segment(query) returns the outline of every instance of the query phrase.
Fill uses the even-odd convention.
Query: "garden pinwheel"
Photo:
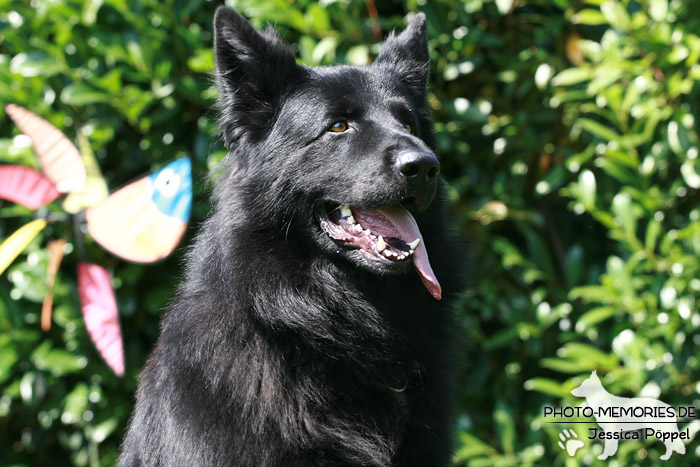
[[[98,244],[116,256],[131,262],[148,263],[163,259],[173,252],[186,231],[192,198],[191,164],[188,158],[177,159],[164,167],[129,184],[110,195],[86,136],[78,131],[78,149],[65,134],[45,120],[20,106],[10,104],[5,107],[8,115],[31,140],[42,168],[41,172],[28,167],[8,164],[0,165],[0,198],[37,210],[65,195],[61,205],[77,225],[85,218],[90,234]],[[82,314],[88,331],[96,347],[109,366],[120,377],[124,371],[123,348],[116,301],[109,272],[101,266],[81,260],[78,265],[78,286]],[[0,245],[0,275],[12,262],[52,220],[49,215],[38,215],[36,219],[17,230]],[[63,256],[65,240],[60,239],[49,242],[49,262],[41,323],[44,330],[50,329],[54,282]],[[83,245],[80,229],[76,228],[76,244]]]

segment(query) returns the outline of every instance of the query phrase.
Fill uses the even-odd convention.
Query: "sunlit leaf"
[[[26,78],[40,76],[45,78],[50,77],[62,71],[64,67],[61,63],[47,53],[38,51],[33,51],[26,53],[22,52],[15,56],[10,63],[10,71],[21,75]]]
[[[527,390],[536,391],[545,394],[560,398],[568,395],[568,391],[563,388],[561,383],[547,378],[532,378],[524,382],[524,388]]]
[[[592,9],[583,9],[572,16],[572,22],[577,24],[590,25],[599,25],[607,23],[607,19],[600,11]]]
[[[592,68],[584,67],[582,68],[572,68],[562,71],[552,78],[552,84],[555,86],[569,86],[590,80],[594,76],[594,71]]]
[[[624,5],[616,0],[606,0],[600,7],[603,14],[609,23],[613,26],[622,30],[627,30],[630,26],[630,19]]]

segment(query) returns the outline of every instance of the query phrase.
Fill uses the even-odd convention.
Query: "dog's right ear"
[[[389,36],[374,63],[377,66],[388,66],[396,72],[403,83],[407,85],[421,99],[425,99],[426,87],[430,64],[426,18],[424,13],[418,13],[404,31],[397,35],[393,31]]]
[[[215,35],[214,42],[216,69],[216,81],[220,92],[219,105],[221,111],[220,128],[226,143],[230,144],[245,134],[253,136],[259,135],[267,129],[273,119],[282,95],[290,82],[301,73],[301,69],[296,63],[294,56],[285,46],[277,34],[270,28],[263,32],[257,30],[243,17],[231,9],[224,7],[219,7],[216,12],[214,22]]]

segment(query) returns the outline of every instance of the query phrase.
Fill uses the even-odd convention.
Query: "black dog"
[[[231,9],[219,8],[215,20],[216,79],[220,90],[220,130],[230,151],[215,192],[216,210],[203,228],[189,256],[187,279],[165,316],[159,341],[143,372],[134,413],[120,459],[120,466],[388,466],[431,466],[448,464],[451,454],[449,335],[453,325],[446,302],[461,289],[454,246],[446,230],[432,127],[426,114],[425,99],[429,62],[424,14],[418,14],[403,33],[389,37],[374,64],[364,67],[340,66],[312,69],[298,65],[273,31],[259,32]]]

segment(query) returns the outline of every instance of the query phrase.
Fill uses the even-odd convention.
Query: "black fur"
[[[443,287],[443,301],[433,300],[413,269],[385,270],[336,245],[320,228],[315,209],[319,200],[334,200],[367,209],[377,209],[398,203],[406,193],[406,183],[394,167],[396,154],[405,148],[429,151],[434,145],[432,126],[425,113],[425,89],[428,72],[428,55],[424,16],[419,13],[403,33],[389,37],[374,65],[363,67],[342,66],[312,69],[299,66],[273,31],[259,32],[232,10],[220,7],[215,18],[216,79],[220,90],[220,129],[230,151],[215,191],[216,210],[205,224],[188,256],[187,278],[165,315],[158,344],[142,373],[135,411],[122,450],[119,466],[305,466],[351,465],[374,466],[433,466],[449,464],[451,454],[450,331],[453,325],[448,304],[460,288],[455,246],[447,231],[440,186],[436,200],[414,215],[424,237],[433,268]],[[339,118],[349,121],[353,129],[344,134],[329,134],[328,127]],[[415,128],[413,136],[404,129],[407,121]]]

